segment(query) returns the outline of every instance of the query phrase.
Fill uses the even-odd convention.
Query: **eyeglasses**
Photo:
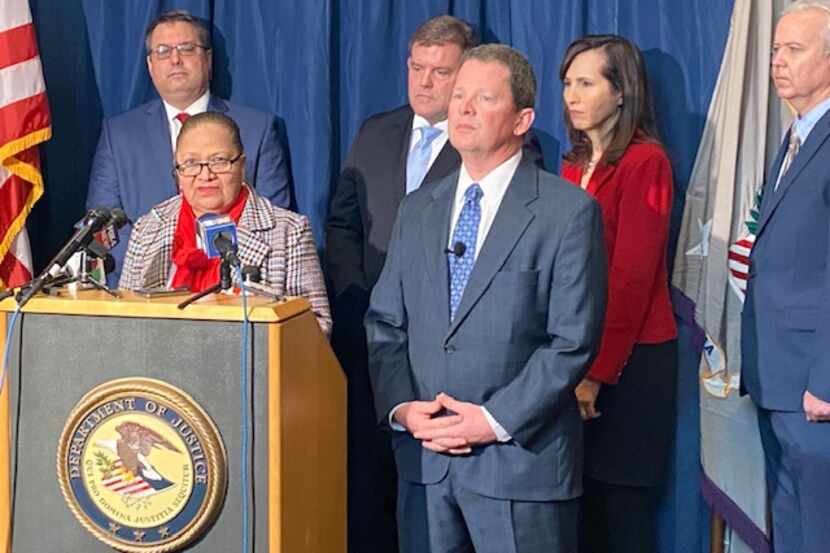
[[[177,50],[180,56],[194,56],[199,48],[206,50],[211,49],[205,46],[189,42],[172,45],[160,44],[148,52],[148,55],[154,54],[157,59],[168,59],[172,54],[173,50]]]
[[[196,177],[200,175],[203,167],[207,167],[210,173],[215,174],[224,174],[230,172],[233,164],[241,158],[243,154],[241,153],[232,159],[227,159],[219,157],[213,158],[207,161],[202,162],[196,161],[188,161],[174,166],[174,174],[184,177]]]

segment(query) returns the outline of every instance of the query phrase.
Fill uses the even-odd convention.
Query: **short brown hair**
[[[560,67],[560,80],[564,81],[567,72],[574,59],[583,52],[596,49],[603,54],[605,60],[601,73],[615,91],[621,94],[622,102],[616,123],[611,132],[613,136],[603,156],[604,162],[612,164],[618,161],[634,138],[648,142],[659,143],[659,139],[645,65],[641,52],[634,44],[622,37],[615,35],[588,35],[572,42],[566,51],[564,59]],[[593,151],[592,145],[586,133],[574,128],[569,116],[567,106],[563,105],[565,122],[572,148],[565,156],[565,160],[571,163],[584,165],[591,159]]]
[[[197,131],[199,127],[211,123],[219,125],[230,133],[233,146],[237,149],[239,153],[244,153],[239,127],[233,119],[222,113],[208,111],[189,117],[183,124],[176,141],[176,150],[178,151],[180,141],[185,134]]]
[[[416,44],[430,45],[457,44],[463,52],[475,46],[477,41],[470,25],[463,20],[447,15],[442,15],[428,20],[418,27],[411,37],[409,43],[409,51]]]
[[[205,22],[200,18],[194,16],[185,10],[172,10],[161,13],[150,23],[145,32],[145,48],[149,56],[152,46],[151,37],[154,30],[161,24],[170,24],[180,22],[189,24],[193,26],[195,30],[201,46],[208,50],[211,50],[211,43],[210,32]]]
[[[498,62],[505,66],[510,72],[509,83],[515,106],[518,110],[535,107],[537,83],[533,69],[526,57],[518,51],[508,46],[501,44],[484,44],[466,51],[462,57],[460,65],[464,64],[467,60],[474,59],[484,62]]]

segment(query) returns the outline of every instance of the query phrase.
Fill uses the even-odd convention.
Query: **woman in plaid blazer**
[[[156,288],[186,286],[195,291],[218,281],[218,260],[209,260],[198,245],[196,218],[206,214],[229,215],[237,224],[238,256],[242,264],[260,267],[263,284],[271,288],[280,296],[301,296],[307,298],[325,335],[330,334],[331,320],[325,285],[308,219],[301,215],[273,206],[244,182],[244,156],[236,124],[224,114],[205,112],[185,121],[177,141],[175,168],[180,194],[157,205],[139,219],[133,228],[119,285],[123,289]]]

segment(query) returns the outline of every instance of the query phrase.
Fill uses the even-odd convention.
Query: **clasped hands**
[[[454,455],[470,454],[472,447],[495,442],[497,438],[493,430],[485,417],[481,406],[472,403],[459,401],[443,392],[431,401],[413,401],[402,404],[394,413],[395,420],[409,431],[416,439],[421,440],[423,447],[439,453]],[[440,412],[445,410],[450,413],[445,415]]]

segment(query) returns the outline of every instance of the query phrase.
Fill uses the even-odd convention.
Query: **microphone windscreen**
[[[113,208],[110,212],[111,221],[110,222],[116,231],[121,228],[125,225],[130,222],[125,212],[120,208]]]
[[[203,248],[209,258],[216,258],[221,257],[221,253],[215,246],[215,237],[221,233],[224,233],[229,236],[232,242],[236,244],[236,227],[232,220],[226,216],[218,216],[214,214],[207,214],[199,218],[198,223],[199,232]]]

